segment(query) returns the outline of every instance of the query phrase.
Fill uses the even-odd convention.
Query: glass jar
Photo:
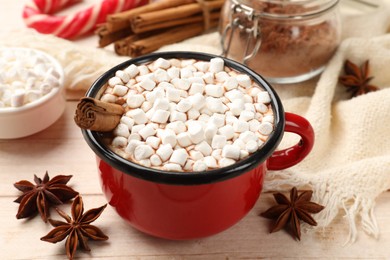
[[[341,36],[341,21],[338,6],[339,0],[226,0],[222,10],[220,26],[221,43],[223,51],[223,55],[245,64],[255,71],[263,76],[271,83],[295,83],[307,80],[321,73],[327,63],[334,54],[340,42]]]

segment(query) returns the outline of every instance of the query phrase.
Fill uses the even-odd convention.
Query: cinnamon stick
[[[107,18],[107,22],[106,26],[108,31],[112,32],[127,28],[131,26],[130,22],[133,17],[142,13],[152,12],[172,7],[188,4],[196,2],[196,0],[163,0],[155,2],[139,7],[126,11],[110,15]]]
[[[98,45],[99,43],[99,47],[103,47],[107,46],[112,43],[116,41],[124,38],[132,34],[131,28],[126,28],[118,31],[110,32],[107,28],[106,26],[100,26],[95,30],[95,34],[97,34],[99,38]]]
[[[165,45],[174,43],[182,41],[188,38],[196,36],[201,34],[204,30],[203,23],[196,23],[188,25],[175,27],[149,37],[144,38],[134,41],[128,37],[127,39],[115,42],[115,50],[117,54],[122,55],[128,56],[135,57],[149,53],[154,51]],[[211,26],[216,26],[218,23],[218,21],[213,21]]]
[[[177,26],[182,25],[190,24],[204,21],[204,17],[201,15],[196,15],[198,16],[184,17],[186,18],[177,19],[165,22],[160,22],[148,25],[142,24],[132,24],[132,31],[135,33],[141,33],[149,31],[151,31],[159,29],[169,28]],[[218,20],[220,16],[220,12],[218,11],[216,12],[212,12],[210,15],[209,19],[214,20]]]
[[[87,97],[83,97],[80,101],[77,106],[74,118],[75,123],[82,129],[88,129],[94,131],[106,132],[111,131],[118,125],[122,116],[125,111],[123,107],[117,104],[103,102],[99,100],[93,98]]]
[[[152,24],[159,26],[168,22],[179,20],[183,18],[188,18],[195,15],[199,15],[205,19],[206,19],[203,15],[204,11],[210,12],[216,9],[218,14],[225,0],[213,0],[215,1],[205,2],[203,6],[198,3],[184,5],[146,13],[142,13],[131,18],[131,27],[134,32],[139,31],[141,27],[145,27],[147,26],[153,28]]]

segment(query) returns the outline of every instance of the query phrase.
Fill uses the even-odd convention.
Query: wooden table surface
[[[255,206],[246,217],[233,227],[212,237],[189,241],[171,241],[155,238],[139,232],[120,219],[112,207],[108,207],[94,224],[102,229],[111,238],[104,242],[89,242],[92,252],[77,251],[76,258],[93,259],[225,259],[294,258],[305,259],[309,258],[390,259],[390,192],[386,192],[379,197],[376,204],[375,212],[381,233],[377,240],[369,236],[359,229],[357,242],[343,246],[348,234],[348,226],[342,214],[328,227],[303,234],[300,242],[295,241],[285,230],[269,235],[269,220],[263,218],[258,215],[275,203],[270,193],[263,193]],[[74,176],[68,183],[83,196],[86,209],[98,207],[106,203],[98,181],[94,155],[83,139],[80,131],[73,121],[73,116],[77,101],[74,97],[81,93],[69,93],[66,110],[59,120],[44,131],[25,138],[13,140],[0,140],[0,228],[0,259],[67,259],[63,241],[53,245],[39,240],[53,228],[48,224],[43,223],[39,217],[29,220],[17,220],[15,216],[19,205],[12,201],[20,194],[13,186],[15,182],[24,179],[32,181],[34,173],[42,178],[46,170],[52,176],[59,174],[69,174]],[[24,1],[0,0],[0,21],[4,28],[13,28],[22,27],[21,12]],[[94,37],[77,42],[82,45],[89,44],[96,46]],[[64,210],[69,212],[69,205],[65,205]],[[52,217],[57,218],[56,213],[52,211]]]

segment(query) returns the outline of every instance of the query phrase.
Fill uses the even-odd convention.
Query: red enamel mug
[[[275,120],[273,132],[268,139],[260,149],[246,158],[230,166],[204,172],[170,172],[142,166],[121,157],[109,149],[103,142],[101,133],[88,130],[82,130],[85,140],[96,154],[98,171],[101,182],[102,190],[111,206],[115,208],[118,214],[135,228],[150,235],[168,239],[179,240],[194,239],[209,236],[225,230],[235,224],[241,219],[252,209],[259,197],[263,186],[264,176],[268,170],[281,170],[299,163],[311,151],[314,141],[314,135],[313,130],[309,122],[301,116],[284,112],[281,101],[271,86],[259,75],[245,66],[229,59],[224,58],[226,66],[248,75],[259,85],[269,92],[272,100],[272,106]],[[85,95],[89,97],[99,98],[109,78],[113,77],[116,71],[127,67],[132,64],[138,65],[150,62],[159,58],[195,59],[208,61],[216,56],[202,53],[182,52],[166,52],[152,54],[129,60],[111,69],[97,79]],[[301,139],[296,145],[280,151],[275,151],[283,136],[284,132],[291,132],[299,135]]]

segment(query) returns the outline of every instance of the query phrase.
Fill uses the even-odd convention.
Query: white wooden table
[[[307,258],[390,259],[390,191],[378,197],[375,213],[381,232],[379,239],[370,237],[360,230],[356,243],[343,246],[348,233],[347,223],[341,214],[328,228],[308,233],[303,232],[301,241],[297,242],[285,231],[269,234],[269,220],[263,218],[258,215],[275,203],[270,193],[262,194],[260,199],[248,216],[227,231],[208,238],[182,242],[163,240],[146,235],[135,230],[118,217],[113,208],[108,207],[94,224],[102,229],[111,238],[105,242],[90,242],[91,252],[78,251],[75,258],[96,259],[154,259],[158,258],[179,259],[218,259]],[[42,177],[47,169],[51,177],[58,174],[69,174],[74,175],[69,184],[83,196],[86,209],[98,207],[106,203],[100,188],[93,154],[83,139],[80,131],[73,121],[73,115],[78,100],[73,97],[82,95],[82,93],[69,93],[66,111],[56,123],[47,129],[30,137],[14,140],[0,140],[0,259],[67,259],[63,242],[52,244],[40,241],[41,237],[47,234],[53,227],[42,222],[39,217],[29,220],[17,220],[15,216],[19,205],[13,202],[20,193],[12,186],[15,182],[24,179],[32,181],[34,173]],[[21,12],[24,1],[0,0],[0,21],[4,29],[22,27]],[[93,37],[79,41],[78,44],[96,47],[97,39]],[[65,205],[64,210],[69,212],[69,205]],[[52,216],[57,219],[56,213],[52,210]]]

